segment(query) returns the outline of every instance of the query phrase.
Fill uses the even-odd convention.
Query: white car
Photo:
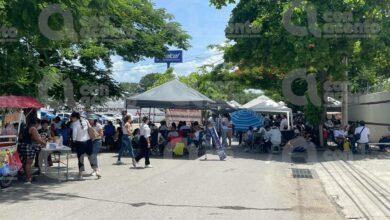
[[[117,119],[121,119],[121,116],[116,114],[108,113],[104,114],[101,115],[107,119],[107,120],[113,122],[114,124]]]

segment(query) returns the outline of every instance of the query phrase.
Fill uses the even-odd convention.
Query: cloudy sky
[[[208,0],[154,0],[155,7],[168,9],[166,10],[175,16],[175,20],[184,26],[182,28],[192,36],[190,43],[191,47],[188,51],[184,51],[183,63],[170,65],[175,68],[175,73],[179,75],[187,75],[203,65],[208,64],[216,64],[223,61],[221,52],[208,49],[207,46],[211,44],[222,44],[225,40],[224,30],[229,19],[233,6],[231,5],[220,10],[215,9],[212,5],[211,7]],[[114,78],[120,82],[138,82],[142,76],[152,72],[164,72],[166,68],[166,64],[155,64],[153,59],[147,59],[138,63],[131,63],[123,61],[120,57],[116,56],[112,58],[114,65]]]

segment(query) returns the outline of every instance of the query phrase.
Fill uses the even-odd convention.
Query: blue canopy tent
[[[246,109],[242,109],[244,110],[239,110],[231,114],[231,119],[236,131],[246,131],[248,130],[250,126],[254,127],[262,127],[263,125],[264,120],[261,116],[257,115],[255,111]]]

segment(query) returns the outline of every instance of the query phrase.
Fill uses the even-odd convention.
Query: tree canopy
[[[225,49],[224,59],[240,67],[241,75],[253,87],[257,87],[282,93],[282,82],[287,76],[289,72],[300,68],[305,68],[309,74],[314,74],[317,80],[319,93],[323,95],[324,81],[342,81],[347,80],[352,83],[352,89],[356,89],[364,85],[374,84],[390,77],[389,72],[389,59],[390,55],[389,42],[389,4],[385,1],[323,1],[319,0],[305,1],[294,1],[290,0],[282,1],[248,0],[210,0],[217,7],[222,7],[229,3],[237,3],[234,9],[225,33],[227,38],[233,43]],[[362,29],[350,31],[351,25],[355,25]],[[348,79],[343,76],[347,70],[349,74]],[[250,24],[246,27],[240,26],[242,24]]]
[[[0,0],[0,16],[3,33],[0,45],[0,70],[1,94],[22,94],[38,97],[42,84],[49,92],[49,96],[60,100],[64,98],[63,88],[65,79],[70,79],[73,86],[74,97],[77,101],[83,96],[80,92],[80,87],[87,85],[104,85],[108,87],[110,96],[120,96],[121,89],[112,77],[112,63],[111,56],[117,55],[129,62],[137,62],[146,57],[163,57],[169,46],[185,49],[189,47],[188,41],[190,37],[165,9],[156,9],[150,0],[83,0],[77,1],[57,0],[53,1],[33,0]]]

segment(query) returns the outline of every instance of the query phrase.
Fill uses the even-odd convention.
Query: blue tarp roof
[[[244,109],[243,110],[239,110],[231,114],[231,120],[235,127],[235,130],[240,131],[246,131],[248,130],[250,126],[255,127],[262,127],[264,119],[260,116],[256,114],[257,113],[252,110]]]

